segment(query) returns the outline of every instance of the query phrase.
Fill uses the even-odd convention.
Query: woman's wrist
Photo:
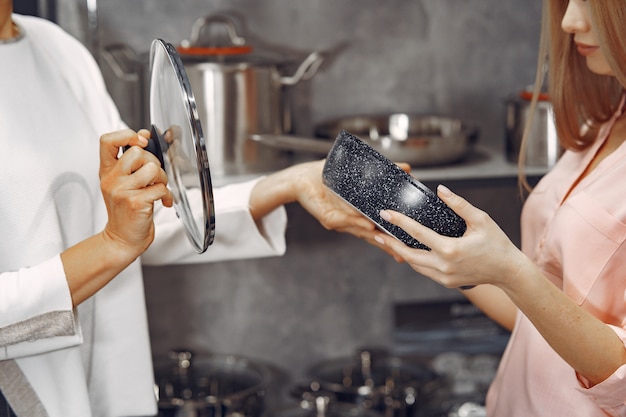
[[[501,267],[494,268],[494,271],[500,271],[497,275],[498,279],[491,282],[490,283],[500,288],[507,293],[519,291],[519,286],[524,284],[524,280],[526,280],[531,276],[536,275],[537,268],[533,262],[518,248],[511,244],[507,248],[499,259]]]
[[[269,175],[258,182],[254,187],[251,193],[249,206],[253,218],[258,221],[271,212],[280,206],[297,201],[297,192],[298,178],[297,167],[294,166]]]
[[[131,248],[112,239],[103,231],[80,242],[61,253],[61,258],[74,306],[77,306],[103,287],[136,259],[140,255],[141,251]]]

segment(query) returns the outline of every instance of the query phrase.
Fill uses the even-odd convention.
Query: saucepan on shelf
[[[317,125],[315,131],[316,138],[306,138],[281,135],[252,135],[252,139],[267,145],[293,151],[307,152],[324,155],[329,152],[335,139],[343,129],[359,137],[370,146],[389,159],[398,162],[406,162],[415,167],[435,166],[460,162],[471,152],[479,136],[478,127],[457,118],[438,115],[422,115],[403,113],[390,113],[375,115],[361,115],[342,117],[325,121]]]
[[[343,117],[325,122],[317,126],[316,131],[317,136],[334,140],[341,130],[345,130],[363,139],[366,143],[389,159],[399,162],[407,162],[414,166],[431,166],[458,162],[466,157],[478,139],[478,128],[467,123],[457,118],[437,115],[419,115],[403,113],[393,113],[384,115]]]

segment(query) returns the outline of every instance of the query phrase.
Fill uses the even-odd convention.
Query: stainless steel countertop
[[[516,163],[510,162],[506,158],[504,150],[491,148],[482,146],[477,146],[473,151],[465,160],[458,163],[450,165],[415,169],[410,173],[420,181],[472,180],[489,179],[516,179],[518,175],[518,167]],[[527,176],[541,176],[548,172],[550,168],[544,167],[526,167],[525,170]]]

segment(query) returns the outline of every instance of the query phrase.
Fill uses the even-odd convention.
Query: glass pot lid
[[[174,46],[157,38],[152,43],[150,53],[150,116],[152,127],[151,138],[148,149],[158,157],[168,177],[168,186],[173,195],[175,211],[184,224],[187,235],[197,253],[203,253],[213,241],[215,232],[215,222],[214,205],[209,163],[201,125],[194,96],[182,62]]]

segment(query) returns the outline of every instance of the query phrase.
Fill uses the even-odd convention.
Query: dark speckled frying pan
[[[344,130],[339,133],[327,157],[323,172],[323,181],[331,190],[374,222],[380,228],[398,239],[410,247],[431,250],[402,230],[381,218],[379,212],[384,209],[390,209],[403,213],[440,234],[453,237],[460,237],[466,232],[466,222],[455,213],[432,191],[360,139]]]

